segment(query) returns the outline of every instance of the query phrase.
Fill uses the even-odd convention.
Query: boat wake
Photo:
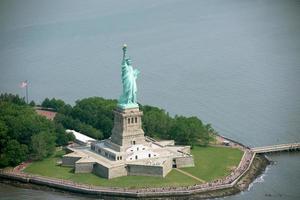
[[[263,183],[265,181],[264,178],[266,175],[269,169],[269,166],[267,166],[264,172],[259,176],[251,183],[250,183],[248,188],[247,191],[250,191],[254,184],[259,183]]]

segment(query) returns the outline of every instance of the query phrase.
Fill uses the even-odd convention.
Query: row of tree
[[[113,126],[113,110],[117,105],[117,100],[106,99],[98,97],[92,97],[76,101],[75,106],[71,106],[58,99],[45,99],[42,104],[43,106],[55,109],[58,113],[55,118],[56,123],[62,124],[66,128],[75,130],[97,139],[104,139],[110,137]],[[172,117],[164,110],[156,107],[145,105],[140,105],[140,108],[144,113],[142,121],[144,130],[146,135],[159,139],[174,139],[177,144],[188,145],[207,145],[212,138],[214,131],[210,125],[211,124],[204,124],[198,117],[190,117],[178,116]]]
[[[8,94],[1,94],[0,97],[0,167],[10,166],[14,166],[27,159],[41,160],[47,157],[53,153],[56,146],[64,145],[68,143],[69,140],[74,140],[74,135],[66,134],[63,124],[55,123],[37,114],[32,106],[27,105],[23,99],[16,95]]]

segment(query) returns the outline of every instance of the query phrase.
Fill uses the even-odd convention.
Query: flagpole
[[[26,102],[28,105],[28,81],[26,79]]]

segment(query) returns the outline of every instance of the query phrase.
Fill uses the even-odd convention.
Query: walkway
[[[201,179],[200,179],[197,177],[196,177],[189,173],[177,168],[175,168],[177,171],[192,178],[200,182],[205,183],[205,181]]]
[[[250,149],[255,153],[263,153],[278,152],[282,151],[299,150],[300,148],[300,143],[289,143],[287,144],[271,145],[272,146],[256,147]]]

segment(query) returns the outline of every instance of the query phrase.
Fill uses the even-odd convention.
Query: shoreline
[[[268,159],[263,155],[253,154],[250,162],[246,169],[244,169],[240,175],[227,184],[218,184],[218,180],[207,183],[208,187],[200,187],[201,185],[182,187],[174,187],[164,188],[158,192],[154,189],[133,189],[106,187],[94,187],[89,185],[79,184],[73,185],[65,180],[59,180],[52,178],[40,177],[32,175],[18,175],[11,173],[0,173],[0,181],[6,183],[32,189],[36,189],[67,192],[79,194],[86,196],[109,199],[113,199],[117,197],[119,199],[196,199],[202,199],[223,197],[236,194],[247,189],[252,182],[260,175],[261,175],[270,163]],[[246,154],[247,148],[244,146],[231,140],[234,145],[232,148],[239,146],[244,149],[244,155],[240,162],[240,166]],[[225,179],[230,176],[222,178]]]
[[[163,195],[149,194],[146,196],[139,193],[130,193],[132,194],[126,192],[122,193],[109,193],[103,192],[99,193],[86,190],[87,191],[82,190],[80,191],[67,187],[64,188],[53,185],[46,185],[40,182],[32,181],[25,179],[19,179],[12,176],[4,177],[0,174],[0,183],[10,184],[15,186],[29,189],[33,189],[49,191],[64,192],[68,192],[72,194],[79,194],[82,196],[86,196],[94,198],[115,199],[116,197],[119,199],[182,199],[208,199],[224,197],[234,195],[239,193],[247,189],[252,182],[264,172],[266,168],[270,163],[266,157],[262,155],[256,155],[252,163],[250,168],[241,178],[236,184],[229,188],[213,190],[212,191],[188,192],[181,194],[169,194]]]

